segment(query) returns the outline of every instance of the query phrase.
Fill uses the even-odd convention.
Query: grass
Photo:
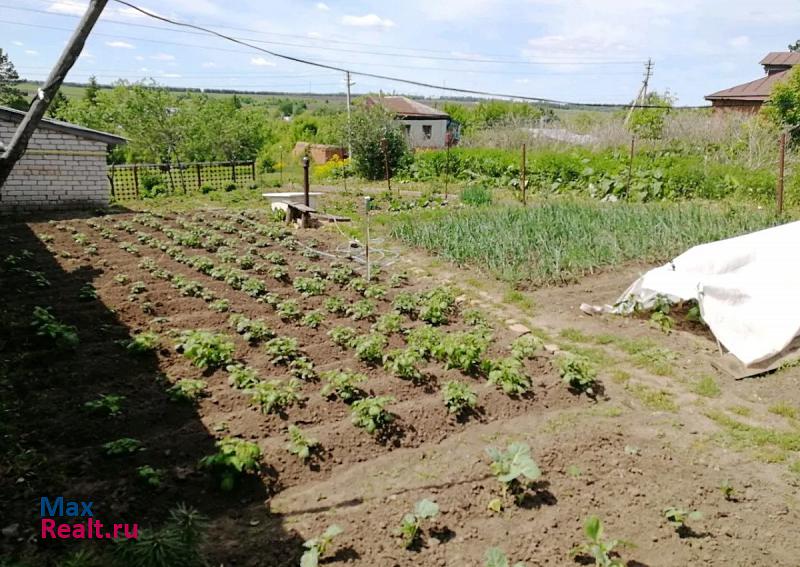
[[[484,267],[501,280],[541,285],[573,281],[580,276],[600,269],[634,261],[656,262],[668,259],[693,245],[745,233],[776,224],[775,218],[767,213],[744,208],[722,207],[700,203],[608,204],[559,198],[534,207],[506,206],[415,212],[398,215],[391,235],[410,244],[436,253],[458,264]]]
[[[730,412],[743,417],[748,417],[752,415],[752,410],[744,406],[732,406],[728,408]]]
[[[535,304],[534,300],[520,291],[511,289],[504,294],[503,298],[503,302],[515,305],[526,311],[531,311],[535,308]]]
[[[696,382],[692,385],[691,390],[695,393],[701,396],[712,398],[720,396],[721,390],[719,386],[713,377],[708,375],[704,375]]]
[[[800,451],[800,430],[779,430],[743,423],[719,411],[711,411],[704,414],[722,428],[721,438],[724,442],[737,449],[754,449],[756,457],[765,462],[784,462],[788,457],[787,453]]]
[[[791,405],[782,402],[771,406],[768,409],[769,412],[789,419],[797,419],[798,415],[798,409]]]
[[[643,384],[630,384],[625,388],[644,405],[652,410],[657,411],[677,412],[678,407],[674,400],[674,395],[666,390],[657,390],[649,387]]]

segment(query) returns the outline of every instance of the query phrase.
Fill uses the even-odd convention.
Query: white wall
[[[18,161],[6,182],[0,189],[0,211],[54,208],[70,208],[108,206],[110,187],[106,172],[106,143],[82,138],[74,135],[40,127],[32,137],[25,155]],[[8,144],[17,126],[15,122],[0,120],[0,141]]]

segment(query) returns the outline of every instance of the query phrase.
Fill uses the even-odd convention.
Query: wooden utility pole
[[[629,122],[636,107],[642,104],[643,106],[646,102],[647,92],[650,79],[652,75],[654,65],[653,60],[649,58],[646,64],[644,80],[634,101],[628,113],[624,122],[626,126]]]
[[[630,195],[632,180],[633,170],[633,166],[635,154],[635,136],[631,136],[631,140],[629,166],[627,184],[627,191],[629,197]]]
[[[787,138],[787,132],[785,131],[781,133],[779,144],[779,170],[777,188],[777,210],[779,215],[783,213],[784,201],[784,189],[785,167],[785,153]]]
[[[29,141],[63,82],[67,74],[74,64],[81,53],[86,40],[109,0],[90,0],[89,5],[77,28],[65,47],[59,59],[44,84],[39,90],[26,115],[21,122],[4,153],[0,157],[0,189],[3,187],[17,161],[23,156],[27,149]]]

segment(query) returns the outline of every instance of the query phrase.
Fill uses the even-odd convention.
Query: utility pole
[[[654,63],[650,57],[645,64],[645,74],[643,82],[635,99],[628,113],[624,122],[626,126],[629,122],[635,108],[641,103],[642,105],[646,103],[647,92],[650,78],[651,79],[653,71]]]
[[[47,109],[63,82],[67,74],[77,60],[92,29],[96,23],[109,0],[90,0],[89,5],[77,28],[65,47],[59,59],[42,87],[40,88],[26,115],[19,125],[4,153],[0,157],[0,189],[4,185],[17,161],[22,157],[27,149],[29,141],[39,124]]]

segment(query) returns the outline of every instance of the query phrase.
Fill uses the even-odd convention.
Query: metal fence
[[[215,189],[223,189],[232,184],[239,185],[256,181],[255,161],[238,161],[236,162],[197,162],[177,164],[130,164],[109,166],[108,173],[112,195],[118,201],[134,200],[141,199],[152,186],[158,185],[169,194],[186,194],[199,191],[203,186],[209,186]]]

